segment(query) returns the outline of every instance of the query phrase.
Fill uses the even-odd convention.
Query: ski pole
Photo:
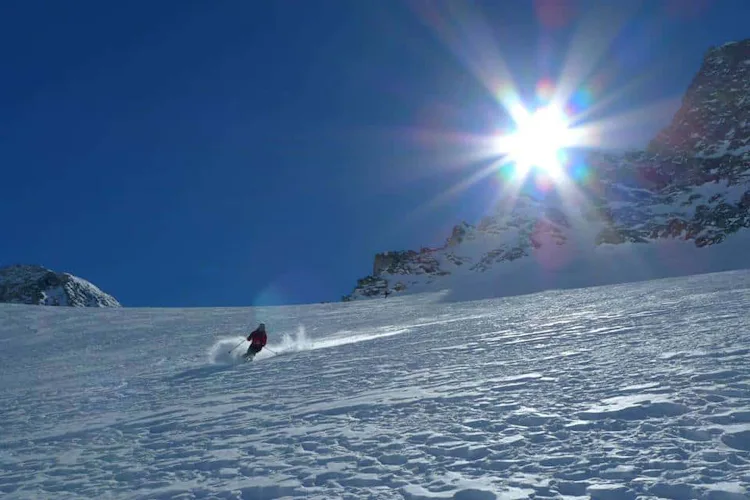
[[[245,342],[245,340],[244,340],[230,350],[229,353],[231,354],[232,350],[233,352],[234,350]]]
[[[266,347],[265,349],[276,355],[278,354],[274,351]]]

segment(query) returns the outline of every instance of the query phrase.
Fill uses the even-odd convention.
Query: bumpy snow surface
[[[443,303],[439,295],[401,297],[358,303],[256,309],[126,310],[76,310],[15,305],[0,305],[0,498],[26,498],[437,499],[478,500],[522,498],[666,499],[746,499],[750,484],[750,272],[735,272],[482,301]],[[271,350],[242,365],[228,352],[258,320],[268,324]]]

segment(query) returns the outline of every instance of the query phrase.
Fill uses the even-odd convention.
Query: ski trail
[[[382,331],[371,333],[366,333],[355,335],[334,335],[319,339],[312,339],[307,336],[304,326],[300,326],[294,336],[287,334],[284,335],[280,344],[272,345],[268,345],[272,350],[278,353],[285,353],[292,352],[307,351],[330,348],[388,337],[401,334],[409,331],[409,328],[401,328],[395,329],[389,328]]]
[[[300,325],[294,334],[283,333],[280,343],[270,343],[253,359],[258,360],[271,358],[283,354],[306,351],[325,349],[399,335],[408,332],[411,328],[385,328],[381,331],[352,335],[348,332],[343,335],[335,335],[319,339],[313,339],[308,336],[304,326]],[[223,364],[221,365],[244,363],[242,356],[246,351],[248,346],[247,342],[242,343],[245,337],[238,336],[234,337],[218,339],[211,347],[208,352],[209,364]],[[238,344],[242,344],[233,350]]]

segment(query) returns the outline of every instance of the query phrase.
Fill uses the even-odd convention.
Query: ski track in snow
[[[463,303],[440,304],[437,295],[340,304],[251,309],[167,309],[81,310],[11,305],[0,306],[0,497],[10,499],[42,498],[399,499],[677,499],[737,500],[750,498],[750,273],[744,271]],[[238,364],[226,352],[261,320],[269,324],[269,346],[281,355],[263,352],[252,363]]]

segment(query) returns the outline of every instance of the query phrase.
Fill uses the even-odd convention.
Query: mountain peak
[[[67,273],[57,273],[39,265],[16,264],[0,268],[0,302],[41,305],[84,307],[121,307],[120,303],[113,297],[86,280]]]
[[[494,211],[474,225],[464,222],[456,226],[442,247],[381,253],[376,256],[372,275],[360,279],[352,293],[342,298],[346,301],[399,294],[450,290],[454,296],[478,298],[522,293],[575,286],[585,286],[746,267],[745,246],[750,243],[750,132],[750,39],[708,49],[701,67],[689,87],[671,124],[659,133],[646,150],[620,154],[591,152],[584,161],[593,173],[566,197],[538,199],[523,195],[504,198]]]
[[[718,157],[728,154],[738,156],[750,153],[750,69],[750,39],[732,42],[707,50],[701,67],[689,86],[683,98],[681,107],[675,115],[670,125],[663,129],[649,145],[648,149],[653,152],[690,155],[708,157]]]

